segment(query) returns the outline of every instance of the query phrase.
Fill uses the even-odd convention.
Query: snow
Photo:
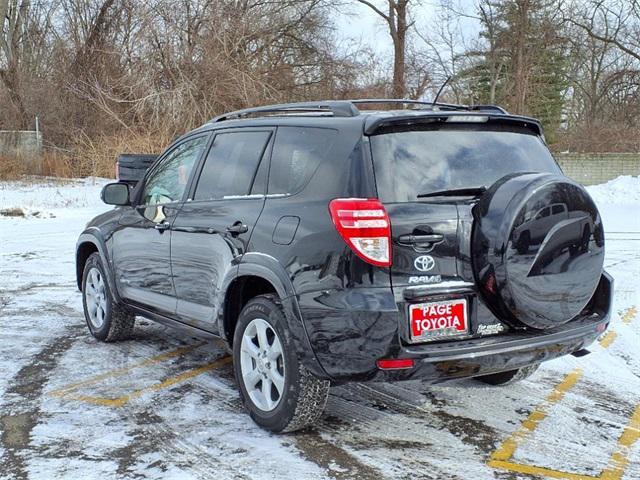
[[[588,191],[598,206],[606,208],[615,205],[640,204],[640,176],[621,176],[606,183],[587,187]]]
[[[93,177],[78,179],[33,178],[25,180],[8,182],[0,182],[0,208],[23,208],[45,210],[64,208],[80,208],[91,207],[105,210],[106,206],[100,200],[100,192],[103,186],[111,180]]]
[[[117,408],[88,403],[78,398],[85,396],[113,399],[135,392],[209,363],[227,353],[218,343],[198,339],[139,318],[134,340],[113,344],[97,343],[85,330],[80,295],[75,284],[75,241],[89,219],[110,208],[99,201],[99,192],[108,179],[58,180],[29,179],[19,182],[0,182],[0,211],[19,208],[26,216],[0,216],[0,479],[27,478],[138,478],[159,479],[246,478],[258,480],[276,478],[323,479],[442,478],[504,479],[531,478],[487,466],[489,456],[551,392],[564,376],[580,366],[584,375],[562,400],[551,407],[537,429],[519,443],[512,461],[566,472],[598,476],[605,467],[634,409],[640,405],[640,315],[627,313],[640,307],[640,177],[624,177],[588,189],[602,213],[606,232],[606,268],[616,281],[611,329],[617,335],[608,349],[597,343],[590,347],[592,354],[583,358],[566,357],[546,363],[533,378],[509,387],[490,388],[468,380],[433,387],[414,382],[394,384],[352,384],[332,388],[325,416],[316,430],[295,435],[272,435],[256,427],[244,412],[229,364],[168,388],[141,394]],[[640,440],[625,452],[630,462],[621,480],[640,479]],[[72,396],[55,396],[54,391],[120,368],[128,372],[78,387]],[[189,352],[149,365],[130,367],[185,345],[194,346]]]

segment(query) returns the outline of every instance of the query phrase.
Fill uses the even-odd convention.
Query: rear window
[[[325,159],[335,141],[337,130],[307,127],[278,127],[271,160],[268,190],[269,194],[294,194],[301,190],[319,166],[320,162]]]
[[[540,172],[561,173],[547,147],[540,138],[527,129],[513,126],[485,125],[438,125],[423,126],[402,131],[394,131],[372,136],[371,141],[377,187],[380,199],[387,203],[415,201],[418,195],[442,190],[485,186],[489,187],[505,175],[520,172]]]

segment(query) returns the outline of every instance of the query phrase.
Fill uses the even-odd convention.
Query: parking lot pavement
[[[53,211],[53,217],[0,218],[0,478],[79,478],[312,479],[524,479],[537,478],[625,480],[640,479],[640,234],[633,229],[608,237],[606,266],[617,282],[612,327],[587,357],[558,359],[545,365],[530,379],[510,387],[492,388],[468,380],[436,387],[410,382],[395,384],[356,384],[332,388],[325,416],[317,429],[299,434],[273,436],[256,427],[241,407],[227,351],[220,344],[180,334],[139,318],[133,340],[114,344],[97,343],[87,332],[81,311],[81,300],[74,281],[74,249],[76,234],[96,211],[88,207]]]

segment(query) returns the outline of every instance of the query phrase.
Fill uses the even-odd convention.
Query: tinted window
[[[545,218],[543,217],[548,217],[550,214],[550,208],[548,207],[546,207],[540,211],[536,216],[535,218],[538,219]]]
[[[269,194],[290,194],[297,193],[308,181],[330,150],[336,138],[337,132],[329,129],[300,127],[279,127],[277,133],[273,151],[269,176]]]
[[[563,213],[564,209],[565,209],[563,205],[562,205],[557,204],[552,206],[552,212],[554,215]]]
[[[203,150],[207,141],[207,136],[200,136],[185,141],[177,146],[166,156],[160,162],[150,175],[146,181],[141,200],[143,205],[155,205],[180,201],[183,196],[193,166]]]
[[[271,132],[244,132],[223,133],[216,135],[214,142],[208,154],[200,176],[193,200],[219,199],[232,196],[244,196],[249,194],[255,177],[258,166],[267,146]]]
[[[484,186],[488,187],[505,175],[517,172],[544,172],[561,173],[543,141],[526,129],[488,125],[478,126],[437,124],[404,131],[398,131],[372,136],[371,141],[378,192],[383,202],[404,202],[416,200],[417,195],[447,189]]]

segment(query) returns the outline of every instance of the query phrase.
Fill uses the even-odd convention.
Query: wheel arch
[[[120,298],[115,287],[114,276],[112,266],[107,253],[106,245],[101,237],[91,230],[82,233],[77,241],[76,250],[76,280],[79,291],[82,291],[82,281],[85,263],[91,254],[98,253],[101,258],[103,267],[106,271],[107,275],[107,285],[114,298],[119,300]]]
[[[244,305],[254,296],[270,293],[276,296],[276,300],[281,306],[287,319],[287,323],[299,358],[310,371],[320,378],[329,379],[326,373],[320,365],[311,346],[302,318],[293,286],[284,269],[276,259],[268,255],[250,252],[244,255],[233,278],[229,278],[224,294],[224,304],[218,319],[218,333],[231,348],[233,341],[233,336],[238,317]]]

